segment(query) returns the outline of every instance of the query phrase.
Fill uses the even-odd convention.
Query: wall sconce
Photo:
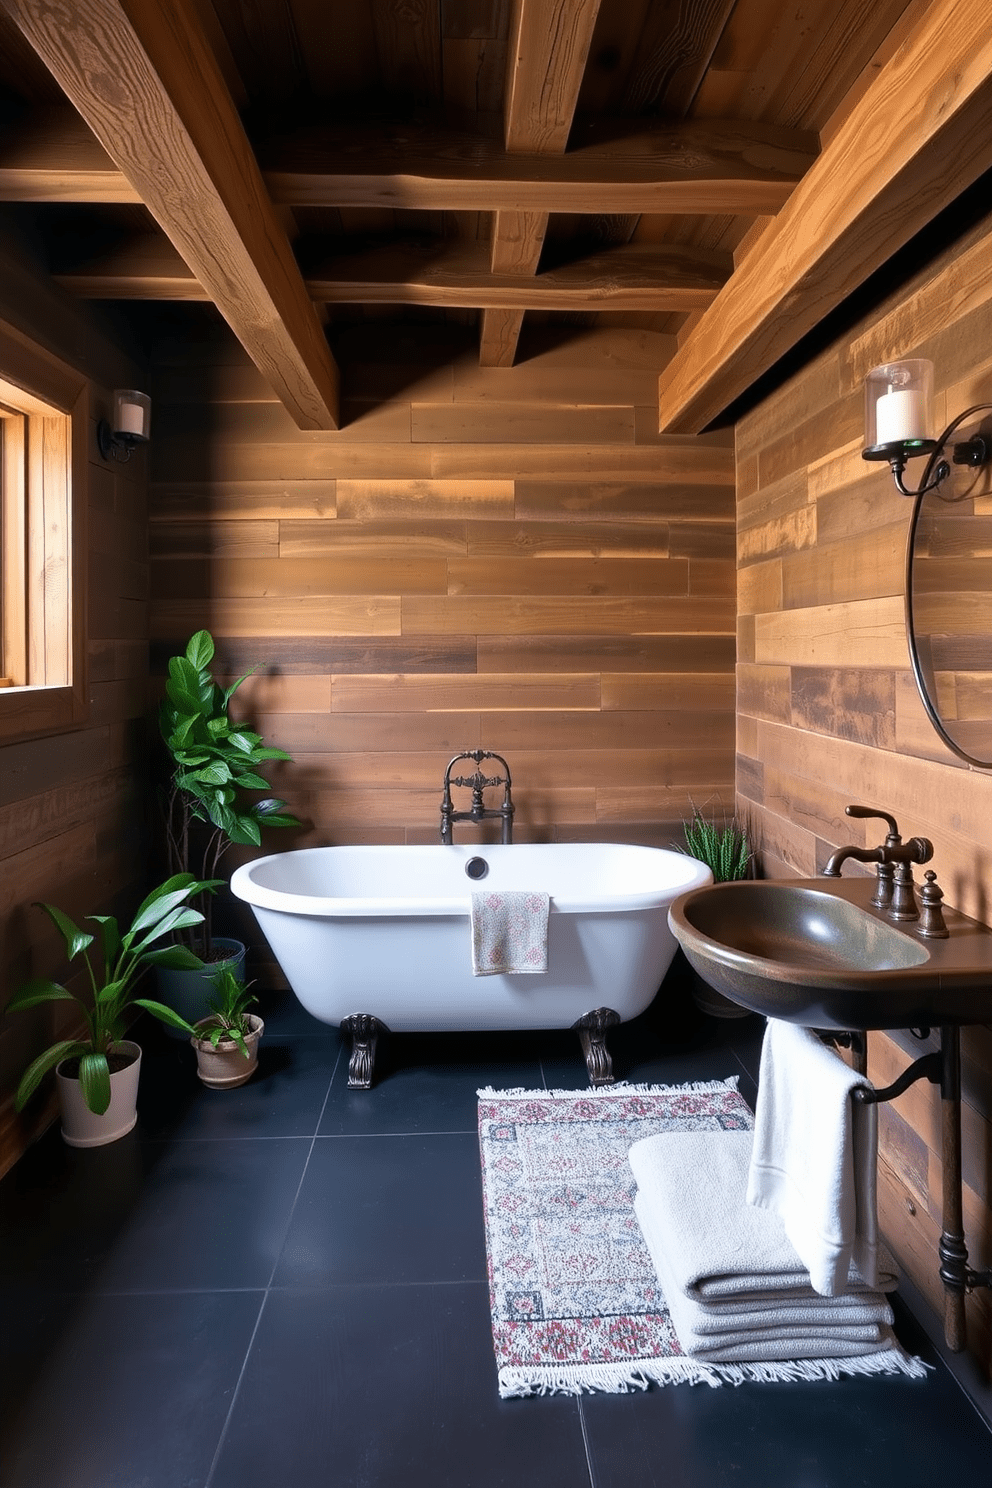
[[[973,415],[992,408],[992,404],[976,405],[959,414],[936,440],[929,436],[934,364],[922,358],[876,366],[868,375],[865,385],[866,407],[866,446],[862,452],[864,460],[889,461],[897,490],[905,496],[917,497],[937,488],[951,473],[951,467],[943,456],[948,441],[959,426]],[[968,440],[954,443],[951,459],[954,464],[978,468],[992,458],[992,449],[984,437],[976,436]],[[904,484],[903,475],[907,460],[925,455],[929,457],[919,487],[914,491]]]
[[[150,397],[140,391],[118,388],[113,395],[113,412],[112,423],[102,419],[97,425],[97,440],[100,453],[104,460],[114,459],[121,463],[129,460],[133,446],[148,441],[150,428]]]

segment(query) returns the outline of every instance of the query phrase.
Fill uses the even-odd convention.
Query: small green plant
[[[240,980],[230,968],[223,968],[212,980],[216,990],[215,996],[207,1001],[211,1016],[189,1031],[197,1038],[208,1040],[215,1048],[222,1042],[234,1041],[246,1059],[250,1057],[250,1051],[246,1043],[246,1036],[252,1032],[249,1009],[258,1000],[250,991],[250,985]]]
[[[704,817],[699,809],[694,806],[692,819],[683,823],[685,846],[677,845],[676,849],[706,864],[712,870],[714,882],[728,882],[749,877],[754,857],[747,832],[736,817],[719,825]]]
[[[258,770],[266,762],[292,760],[284,750],[264,746],[259,734],[229,719],[229,701],[250,672],[223,690],[209,670],[216,649],[209,631],[201,630],[191,637],[184,655],[171,658],[165,698],[160,709],[159,726],[171,763],[170,783],[164,808],[169,869],[173,873],[196,871],[202,881],[215,881],[220,858],[232,843],[260,847],[262,826],[289,827],[301,824],[280,799],[270,797],[249,803],[242,792],[271,789]],[[199,902],[203,928],[187,941],[209,961],[211,957],[212,925],[211,900],[208,893]]]
[[[99,926],[97,952],[90,955],[98,936],[81,929],[53,904],[39,903],[61,934],[70,963],[82,954],[88,974],[88,999],[49,979],[34,979],[21,988],[8,1003],[6,1011],[22,1011],[50,1001],[75,1001],[81,1007],[87,1030],[83,1038],[58,1041],[36,1058],[24,1073],[14,1100],[19,1112],[48,1072],[64,1059],[79,1058],[79,1078],[86,1106],[95,1114],[103,1114],[109,1106],[111,1094],[108,1054],[124,1035],[124,1014],[132,1002],[173,1026],[185,1026],[183,1020],[163,1004],[132,996],[138,975],[148,964],[183,969],[202,968],[203,962],[184,945],[154,946],[162,937],[200,923],[203,915],[187,903],[191,897],[214,887],[185,873],[174,875],[149,893],[138,909],[128,930],[121,936],[115,916],[87,916]]]

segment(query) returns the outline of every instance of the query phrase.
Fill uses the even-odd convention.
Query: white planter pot
[[[226,958],[213,961],[203,970],[175,970],[161,967],[157,969],[157,982],[160,1001],[175,1011],[193,1026],[209,1014],[208,1002],[214,991],[211,978],[227,966],[237,976],[242,978],[246,949],[244,944],[237,939],[214,936],[213,943],[214,950],[228,952]],[[182,1040],[188,1037],[181,1029],[175,1029],[163,1024],[167,1035]]]
[[[234,1088],[247,1082],[256,1069],[258,1060],[258,1044],[264,1028],[263,1020],[256,1015],[247,1015],[251,1030],[244,1039],[250,1055],[247,1060],[234,1040],[222,1040],[215,1047],[208,1039],[190,1038],[197,1055],[199,1079],[208,1087],[218,1089]]]
[[[93,1113],[86,1105],[79,1080],[63,1073],[63,1066],[70,1061],[63,1061],[55,1068],[61,1112],[63,1140],[72,1147],[90,1147],[107,1144],[123,1136],[133,1128],[137,1120],[136,1103],[140,1071],[141,1049],[137,1044],[124,1039],[114,1047],[118,1052],[130,1054],[133,1061],[123,1069],[110,1073],[111,1099],[107,1111],[100,1115]]]

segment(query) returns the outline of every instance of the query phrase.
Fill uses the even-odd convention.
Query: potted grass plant
[[[139,976],[147,966],[200,967],[200,960],[187,946],[157,944],[165,937],[200,924],[202,916],[188,901],[210,887],[189,874],[178,874],[152,890],[138,908],[128,929],[121,935],[115,916],[97,915],[86,917],[99,927],[95,934],[82,929],[53,904],[39,904],[61,934],[70,963],[81,956],[86,967],[86,986],[82,995],[53,980],[35,978],[14,994],[6,1011],[22,1011],[53,1001],[75,1001],[81,1010],[84,1030],[80,1036],[55,1042],[31,1063],[20,1080],[14,1106],[20,1112],[49,1071],[56,1070],[64,1140],[71,1146],[88,1147],[112,1142],[135,1126],[141,1047],[124,1037],[127,1010],[133,1004],[144,1008],[167,1024],[176,1022],[175,1012],[159,1003],[133,996]]]
[[[685,843],[676,849],[702,862],[711,869],[715,883],[734,881],[752,876],[754,855],[746,828],[734,817],[719,824],[704,817],[701,811],[694,806],[691,819],[682,823]]]
[[[290,827],[300,825],[281,799],[269,796],[254,800],[246,793],[271,789],[260,771],[269,762],[292,760],[284,750],[264,745],[260,734],[231,719],[228,705],[249,672],[224,689],[209,670],[216,651],[211,633],[202,629],[191,637],[183,655],[171,657],[158,722],[169,760],[169,781],[164,803],[165,836],[170,873],[192,873],[203,883],[217,885],[220,858],[234,844],[259,848],[263,827]],[[202,920],[183,932],[186,944],[205,964],[205,969],[190,975],[168,969],[160,979],[160,997],[191,1023],[206,1013],[212,973],[226,964],[237,975],[243,965],[245,949],[240,941],[213,935],[213,888],[208,888],[194,901]]]
[[[753,877],[754,853],[747,829],[736,816],[718,821],[708,818],[693,803],[693,814],[689,820],[683,822],[684,843],[675,845],[677,850],[700,861],[711,869],[714,883],[729,882]],[[747,1016],[747,1011],[711,987],[697,974],[693,973],[693,999],[701,1010],[715,1017],[732,1018]]]

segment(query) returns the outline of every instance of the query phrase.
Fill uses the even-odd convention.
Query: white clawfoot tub
[[[354,1045],[349,1085],[369,1088],[376,1032],[579,1027],[594,1083],[613,1079],[604,1042],[605,1027],[633,1018],[651,1003],[677,946],[667,923],[668,906],[683,892],[711,881],[710,870],[693,858],[668,850],[612,843],[330,847],[290,851],[257,859],[236,869],[230,884],[235,895],[249,903],[294,993],[312,1016],[350,1032]],[[483,890],[541,890],[550,894],[547,974],[472,975],[471,894]]]

